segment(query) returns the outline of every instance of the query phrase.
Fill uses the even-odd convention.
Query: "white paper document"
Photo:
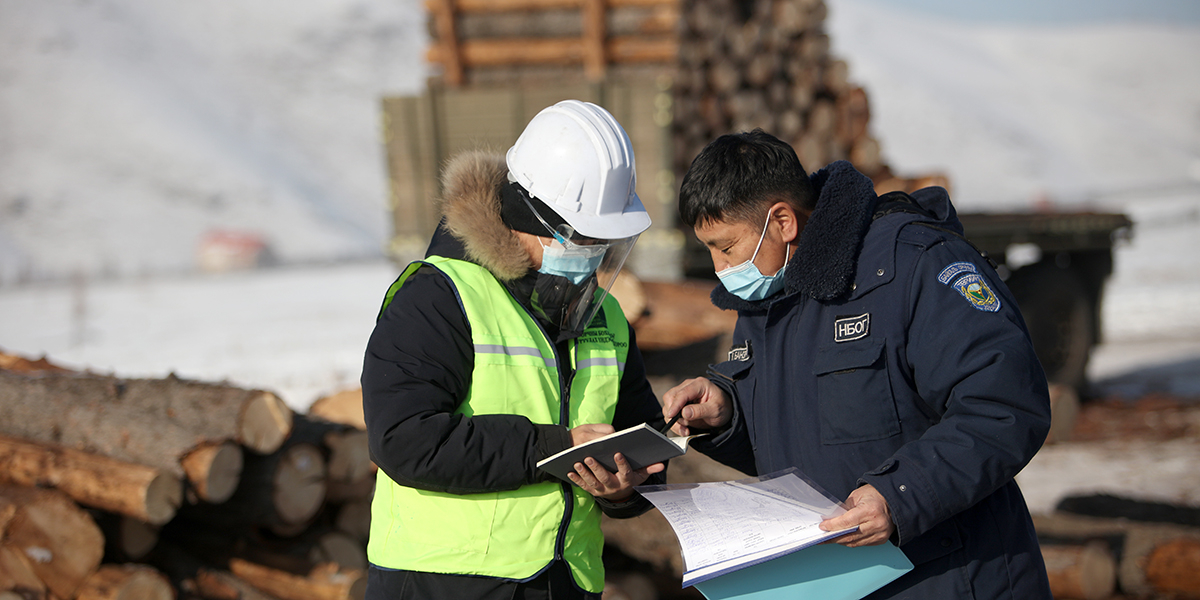
[[[641,486],[636,489],[654,504],[668,520],[679,540],[685,565],[684,587],[775,558],[848,533],[858,528],[831,532],[821,531],[819,522],[846,512],[845,508],[803,477],[794,468],[776,473],[751,479],[711,483]]]

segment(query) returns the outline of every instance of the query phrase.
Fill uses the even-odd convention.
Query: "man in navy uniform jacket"
[[[751,475],[797,467],[835,497],[845,498],[849,511],[822,524],[822,529],[860,528],[837,542],[851,547],[894,542],[916,567],[868,598],[956,599],[963,598],[1050,599],[1046,573],[1029,512],[1014,478],[1046,440],[1050,417],[1047,384],[1015,302],[985,256],[966,240],[946,190],[938,188],[876,196],[872,182],[846,162],[836,162],[809,177],[789,145],[759,130],[715,139],[694,161],[682,183],[679,214],[708,248],[720,281],[711,298],[717,307],[739,311],[730,360],[713,366],[708,376],[686,381],[664,395],[664,417],[683,413],[676,431],[711,430],[717,434],[692,446]]]

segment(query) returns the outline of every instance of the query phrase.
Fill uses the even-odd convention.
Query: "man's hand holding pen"
[[[664,419],[676,421],[672,429],[680,436],[690,435],[690,428],[713,429],[721,427],[729,423],[733,414],[733,408],[730,400],[722,390],[705,377],[686,380],[663,395],[663,413]]]

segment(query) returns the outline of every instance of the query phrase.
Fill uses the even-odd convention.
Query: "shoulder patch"
[[[970,274],[959,278],[952,286],[978,310],[989,312],[998,312],[1001,306],[1001,302],[987,284],[983,277],[977,274]]]
[[[938,281],[943,284],[949,285],[955,278],[964,273],[977,273],[977,269],[974,264],[967,262],[954,262],[943,269],[938,276]]]
[[[858,316],[839,317],[835,321],[835,343],[845,342],[859,339],[869,336],[870,313],[866,313]]]

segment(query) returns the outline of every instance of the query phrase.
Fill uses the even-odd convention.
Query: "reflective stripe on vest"
[[[474,347],[475,354],[504,354],[510,356],[532,356],[543,358],[541,352],[538,348],[520,347],[510,347],[501,345],[489,344],[476,344]],[[544,358],[547,368],[553,369],[557,369],[557,361],[552,357]]]
[[[570,519],[563,529],[568,496],[561,484],[550,482],[527,485],[512,491],[461,495],[420,490],[393,483],[380,469],[373,503],[368,555],[371,563],[381,567],[440,573],[479,575],[521,580],[535,576],[554,559],[560,533],[563,539],[562,556],[569,564],[576,581],[583,589],[598,593],[603,590],[602,539],[599,509],[590,495],[570,485]],[[554,348],[529,314],[487,270],[471,263],[437,256],[410,265],[391,287],[385,299],[384,309],[407,279],[421,266],[433,266],[450,280],[470,326],[476,356],[467,398],[455,412],[462,415],[521,414],[537,424],[561,424],[560,381]],[[569,360],[576,368],[571,384],[568,428],[587,423],[612,423],[629,341],[628,325],[615,299],[608,297],[590,326],[573,344]]]

